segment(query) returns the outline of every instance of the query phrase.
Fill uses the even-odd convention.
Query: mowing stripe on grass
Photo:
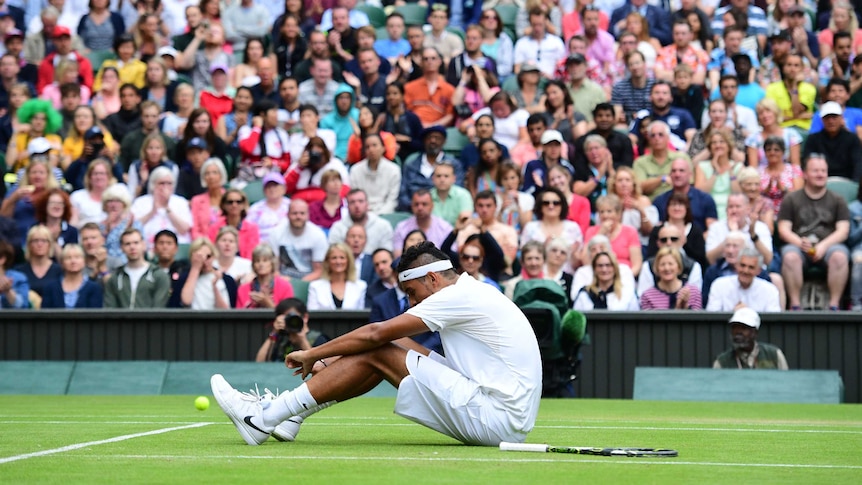
[[[518,462],[525,463],[587,463],[659,466],[659,465],[682,466],[733,467],[826,469],[853,469],[862,470],[862,465],[812,464],[762,463],[736,463],[679,461],[673,458],[651,458],[609,457],[605,459],[561,458],[557,459],[547,458],[479,458],[431,457],[399,457],[377,456],[319,456],[315,455],[305,456],[290,455],[289,457],[279,456],[227,455],[218,456],[208,455],[204,457],[193,455],[180,456],[176,455],[117,455],[101,456],[94,457],[103,460],[107,458],[120,459],[142,459],[199,460],[203,458],[207,460],[226,460],[233,459],[256,460],[314,460],[337,461],[341,460],[352,461],[407,461],[430,462],[475,462],[508,463]],[[87,458],[85,455],[75,458]]]
[[[202,427],[214,423],[204,422],[183,426],[166,428],[145,432],[119,436],[103,440],[79,443],[58,448],[31,453],[23,454],[4,458],[0,458],[0,464],[3,464],[26,459],[71,451],[87,447],[118,442],[140,437],[162,434],[174,431]]]

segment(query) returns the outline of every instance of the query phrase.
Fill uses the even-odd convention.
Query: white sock
[[[299,387],[290,392],[286,393],[280,395],[265,408],[263,414],[264,423],[266,426],[273,427],[292,416],[296,416],[319,406],[308,390],[306,383],[302,383]]]

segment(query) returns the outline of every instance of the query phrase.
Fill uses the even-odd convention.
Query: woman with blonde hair
[[[817,36],[820,47],[820,60],[825,59],[831,56],[833,49],[834,34],[842,31],[850,33],[852,37],[852,48],[854,55],[862,51],[862,35],[859,34],[859,22],[853,6],[849,3],[842,0],[838,0],[832,6],[828,28],[821,30]]]
[[[82,105],[75,109],[72,123],[66,136],[63,141],[61,153],[65,163],[70,163],[80,158],[84,155],[86,142],[85,137],[87,131],[94,127],[100,128],[103,136],[104,144],[104,149],[98,154],[111,158],[115,157],[119,152],[119,143],[116,142],[108,130],[99,122],[93,107]]]
[[[195,310],[207,310],[235,308],[237,300],[237,288],[235,280],[214,267],[217,251],[215,245],[209,240],[203,237],[194,240],[189,247],[190,261],[190,269],[179,277],[174,283],[172,293],[167,305],[170,308],[189,308]]]
[[[62,269],[54,260],[54,248],[51,231],[45,226],[40,224],[30,228],[27,234],[24,251],[26,262],[17,265],[14,269],[26,276],[30,290],[28,298],[32,308],[40,308],[45,288],[59,280],[62,275]]]
[[[353,253],[345,243],[335,243],[330,245],[324,258],[321,277],[309,284],[308,303],[308,310],[358,310],[365,308],[366,282],[357,279]]]
[[[659,250],[655,258],[653,272],[656,276],[656,285],[645,291],[640,300],[640,308],[644,310],[699,310],[703,309],[700,289],[684,282],[679,278],[683,268],[681,253],[675,248],[671,247],[665,247]]]
[[[61,97],[61,86],[67,83],[74,83],[80,85],[81,104],[88,104],[92,93],[90,89],[85,85],[79,82],[79,67],[77,61],[70,59],[63,59],[57,65],[54,72],[54,81],[44,87],[42,92],[39,97],[50,102],[54,109],[59,110],[62,108]]]
[[[639,235],[636,229],[622,223],[622,201],[615,195],[607,195],[597,198],[596,205],[599,220],[598,224],[589,228],[585,234],[584,240],[588,241],[594,236],[598,234],[606,236],[610,241],[612,251],[615,255],[618,262],[630,267],[635,277],[639,274],[643,261],[643,255]],[[585,246],[581,259],[588,265],[590,260]]]
[[[254,277],[251,259],[245,258],[239,256],[239,233],[235,227],[231,226],[224,226],[218,230],[214,243],[217,249],[217,259],[214,266],[233,278],[238,286],[251,281]]]
[[[723,99],[719,98],[711,101],[708,106],[707,110],[710,123],[696,132],[689,145],[688,154],[694,164],[709,159],[710,153],[707,145],[713,133],[718,131],[731,130],[726,126],[728,114],[727,105]],[[733,158],[745,159],[745,136],[742,127],[735,122],[731,132],[733,139],[732,149],[734,152]]]
[[[741,160],[735,160],[731,158],[732,154],[733,141],[732,137],[727,130],[720,130],[712,133],[708,141],[709,159],[698,163],[695,167],[695,187],[700,190],[711,195],[715,202],[718,216],[720,220],[724,220],[726,216],[727,199],[731,193],[740,191],[737,177],[744,164]]]
[[[130,211],[131,199],[126,188],[120,184],[114,184],[107,188],[102,194],[101,198],[102,202],[101,207],[102,212],[105,216],[103,220],[99,222],[99,228],[105,239],[105,248],[108,256],[107,264],[110,271],[126,264],[127,258],[121,247],[121,236],[127,228],[135,228],[143,234],[143,227],[140,222],[136,221]]]
[[[277,272],[278,266],[276,255],[271,246],[263,242],[252,251],[252,260],[253,280],[240,286],[238,292],[236,308],[244,309],[253,308],[273,308],[283,299],[293,297],[294,293],[291,283],[286,279],[281,277]],[[224,230],[231,228],[225,226]]]
[[[103,308],[103,291],[101,285],[85,276],[85,256],[83,248],[77,244],[68,244],[62,250],[60,260],[62,268],[62,276],[45,287],[41,308]]]
[[[633,33],[638,41],[637,50],[643,54],[648,68],[652,68],[655,64],[658,52],[662,47],[658,39],[650,35],[649,25],[645,17],[634,10],[625,17],[625,28],[620,30]]]
[[[573,308],[580,311],[599,310],[622,311],[639,311],[638,301],[633,291],[624,286],[621,279],[619,266],[613,252],[598,252],[590,262],[593,272],[593,279],[590,283],[579,290],[574,300]]]
[[[622,201],[623,209],[621,224],[635,228],[639,233],[640,240],[643,247],[647,247],[652,229],[660,221],[658,211],[648,198],[642,194],[641,188],[631,167],[619,166],[608,181],[608,194],[616,195]]]
[[[167,148],[163,136],[157,131],[146,136],[141,145],[140,158],[131,163],[127,175],[127,179],[130,193],[135,197],[148,194],[147,190],[150,173],[158,167],[165,167],[169,169],[175,177],[179,178],[179,168],[173,161],[169,160]]]
[[[764,167],[767,163],[765,148],[765,141],[771,137],[777,137],[783,140],[783,159],[796,167],[801,167],[801,150],[803,139],[797,130],[782,127],[783,119],[782,111],[774,100],[769,98],[764,98],[756,104],[755,109],[761,129],[758,133],[750,134],[745,141],[747,164],[752,167]]]
[[[75,213],[75,224],[80,227],[89,222],[101,223],[106,216],[104,208],[104,194],[109,187],[118,183],[112,172],[113,168],[110,161],[101,157],[90,162],[84,177],[84,188],[74,191],[70,197]],[[128,188],[123,184],[118,185],[123,191],[128,192]]]

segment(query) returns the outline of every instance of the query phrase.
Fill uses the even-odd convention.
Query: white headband
[[[398,277],[400,282],[406,281],[426,276],[429,272],[438,272],[453,269],[453,266],[450,260],[440,260],[414,268],[408,269],[399,273]]]

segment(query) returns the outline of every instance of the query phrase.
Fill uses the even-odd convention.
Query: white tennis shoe
[[[298,416],[294,416],[277,425],[271,435],[279,441],[286,442],[290,442],[294,441],[300,430],[300,427],[303,422],[302,418]]]
[[[233,389],[221,374],[214,374],[211,379],[211,387],[214,397],[221,408],[234,424],[242,437],[249,445],[256,446],[267,440],[273,430],[265,425],[263,421],[263,405],[259,396],[248,393],[243,393]]]

